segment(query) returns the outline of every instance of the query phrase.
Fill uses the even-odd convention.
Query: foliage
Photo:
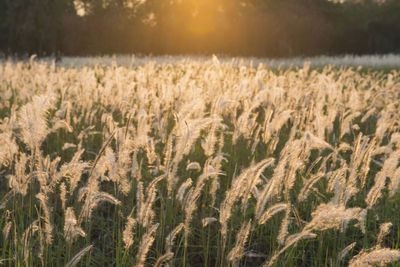
[[[400,37],[400,3],[396,0],[388,0],[381,3],[370,0],[346,2],[339,4],[324,0],[220,0],[216,2],[211,0],[198,1],[190,0],[173,1],[155,0],[140,1],[128,0],[34,0],[2,0],[0,4],[0,51],[6,54],[75,55],[122,53],[169,54],[212,54],[267,56],[272,57],[326,54],[367,54],[399,52]],[[84,17],[78,16],[74,7],[78,1],[86,12]]]

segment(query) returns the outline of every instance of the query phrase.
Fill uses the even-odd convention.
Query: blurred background
[[[346,1],[311,0],[0,0],[0,52],[3,56],[36,54],[40,56],[73,56],[115,54],[197,54],[201,55],[212,54],[231,56],[286,57],[324,55],[400,53],[400,0],[368,0]]]

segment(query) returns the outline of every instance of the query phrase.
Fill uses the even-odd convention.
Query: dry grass
[[[214,57],[208,60],[141,61],[126,67],[118,64],[83,66],[58,65],[32,59],[28,62],[0,61],[0,224],[3,234],[0,238],[0,263],[11,266],[76,266],[112,265],[117,266],[189,266],[194,265],[217,266],[272,266],[321,266],[398,264],[399,257],[400,159],[400,72],[396,70],[370,70],[328,66],[315,69],[308,64],[301,67],[278,70]]]

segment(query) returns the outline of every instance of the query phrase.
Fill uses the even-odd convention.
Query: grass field
[[[166,60],[137,59],[136,63],[122,64],[112,61],[108,64],[73,64],[64,59],[61,65],[47,60],[0,61],[0,241],[0,262],[5,266],[283,266],[371,266],[380,265],[399,266],[400,252],[400,166],[400,72],[391,65],[374,65],[385,69],[361,68],[339,65],[314,66],[310,63],[290,68],[272,68],[267,65],[213,58],[199,60],[185,58]]]

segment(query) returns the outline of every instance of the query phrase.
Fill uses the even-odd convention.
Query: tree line
[[[146,0],[0,0],[0,50],[2,55],[97,55],[119,53],[154,54],[207,54],[211,53],[238,56],[261,56],[276,57],[309,56],[315,55],[395,53],[400,52],[400,0],[388,0],[381,2],[366,0],[339,3],[323,0]]]

